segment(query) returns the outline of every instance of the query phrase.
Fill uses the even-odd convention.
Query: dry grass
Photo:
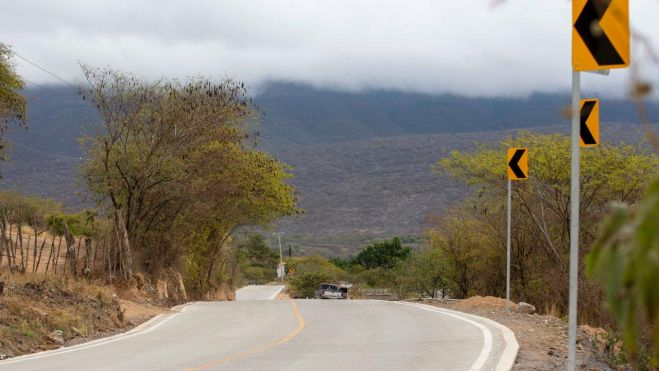
[[[119,302],[113,298],[110,288],[90,282],[68,280],[60,277],[45,277],[39,274],[4,275],[5,291],[0,300],[0,353],[10,356],[14,356],[41,350],[56,348],[60,345],[47,337],[55,330],[61,330],[65,341],[78,337],[89,337],[99,333],[126,326],[119,318]]]

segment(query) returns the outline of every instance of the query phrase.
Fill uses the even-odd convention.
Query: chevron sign
[[[528,150],[525,148],[508,148],[508,178],[511,180],[524,180],[528,179]]]
[[[578,71],[597,70],[628,67],[630,60],[629,0],[573,0],[572,15],[573,19],[572,38],[572,62],[574,70]]]
[[[580,100],[580,147],[593,147],[598,146],[600,141],[599,130],[599,100],[594,98]]]

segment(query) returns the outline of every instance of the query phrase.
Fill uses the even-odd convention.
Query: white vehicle
[[[321,299],[342,299],[343,297],[342,293],[337,285],[326,283],[322,283],[319,288],[316,292],[315,297]]]

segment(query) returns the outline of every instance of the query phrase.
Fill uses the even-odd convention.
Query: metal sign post
[[[571,150],[571,189],[570,204],[571,208],[570,223],[570,253],[569,276],[569,294],[568,317],[568,371],[574,371],[576,364],[576,343],[577,321],[578,274],[579,234],[580,176],[580,72],[573,69],[572,84],[572,102],[571,107],[572,113]]]
[[[512,180],[524,180],[528,179],[528,149],[524,148],[508,148],[507,173],[508,177],[507,186],[507,244],[506,281],[506,301],[505,308],[507,314],[510,310],[510,276],[511,254],[511,220],[512,198]]]
[[[510,313],[510,271],[511,249],[511,208],[512,204],[511,197],[511,186],[512,182],[510,177],[507,182],[507,248],[506,279],[506,300],[505,309],[506,313]]]
[[[572,0],[572,102],[571,106],[572,120],[571,145],[571,191],[569,293],[568,315],[569,319],[568,330],[568,371],[574,371],[576,366],[577,303],[578,293],[579,229],[580,193],[580,140],[584,146],[595,146],[599,144],[599,128],[598,111],[594,111],[598,103],[592,99],[582,114],[580,107],[580,71],[609,75],[608,69],[629,67],[630,60],[629,0]]]

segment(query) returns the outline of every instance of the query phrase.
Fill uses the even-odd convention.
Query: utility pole
[[[282,283],[284,282],[285,270],[285,263],[283,262],[283,258],[281,242],[281,236],[284,232],[275,232],[275,233],[278,237],[278,245],[280,257],[280,261],[277,268],[277,273],[278,275],[281,279]]]

